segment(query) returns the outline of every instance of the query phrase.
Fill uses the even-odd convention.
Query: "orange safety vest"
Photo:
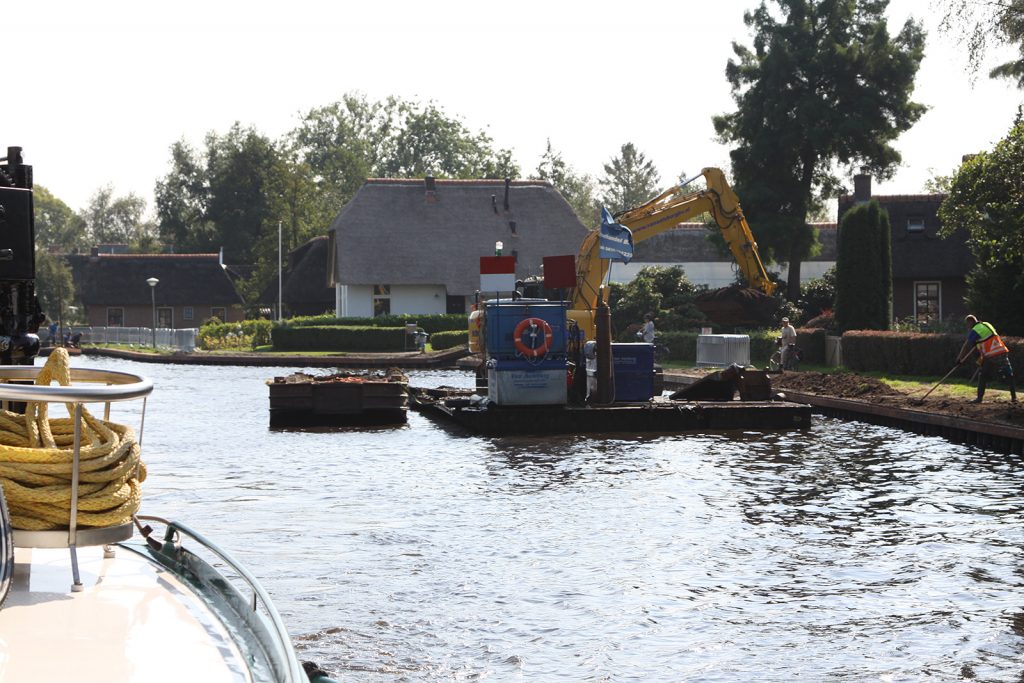
[[[979,339],[976,343],[976,347],[983,358],[991,358],[1007,354],[1009,351],[992,325],[982,321],[973,327],[972,331],[979,335]]]

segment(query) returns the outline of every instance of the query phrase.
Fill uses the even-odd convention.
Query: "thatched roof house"
[[[480,284],[479,257],[494,255],[496,242],[503,242],[503,255],[517,257],[516,276],[540,275],[543,256],[576,254],[587,231],[562,196],[546,181],[436,180],[430,177],[420,180],[390,179],[368,179],[331,225],[335,254],[333,280],[342,287],[343,315],[367,315],[375,312],[412,313],[463,312]]]

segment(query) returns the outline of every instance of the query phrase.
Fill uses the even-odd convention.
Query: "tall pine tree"
[[[888,0],[773,0],[774,8],[763,2],[743,19],[755,31],[753,49],[734,43],[735,60],[729,60],[726,73],[732,87],[736,111],[713,118],[720,139],[735,146],[731,153],[735,187],[764,257],[789,264],[787,298],[795,301],[799,296],[801,261],[813,254],[817,239],[806,217],[819,201],[839,194],[836,165],[860,166],[880,179],[891,177],[902,157],[890,144],[920,118],[926,107],[910,100],[916,74],[924,54],[924,34],[919,24],[910,19],[895,37],[889,35],[885,14]]]

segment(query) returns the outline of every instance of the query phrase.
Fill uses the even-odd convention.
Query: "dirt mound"
[[[773,386],[794,391],[844,398],[861,398],[877,396],[900,396],[899,392],[879,380],[850,373],[785,373],[773,379]]]
[[[774,316],[780,305],[779,300],[756,289],[737,285],[727,287],[708,291],[699,295],[695,300],[695,305],[712,322],[723,327],[775,326]]]

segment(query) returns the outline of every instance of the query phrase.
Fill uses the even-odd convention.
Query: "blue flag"
[[[602,208],[602,217],[600,229],[600,257],[628,264],[633,256],[633,237],[629,228],[615,222],[611,214],[606,208]]]

